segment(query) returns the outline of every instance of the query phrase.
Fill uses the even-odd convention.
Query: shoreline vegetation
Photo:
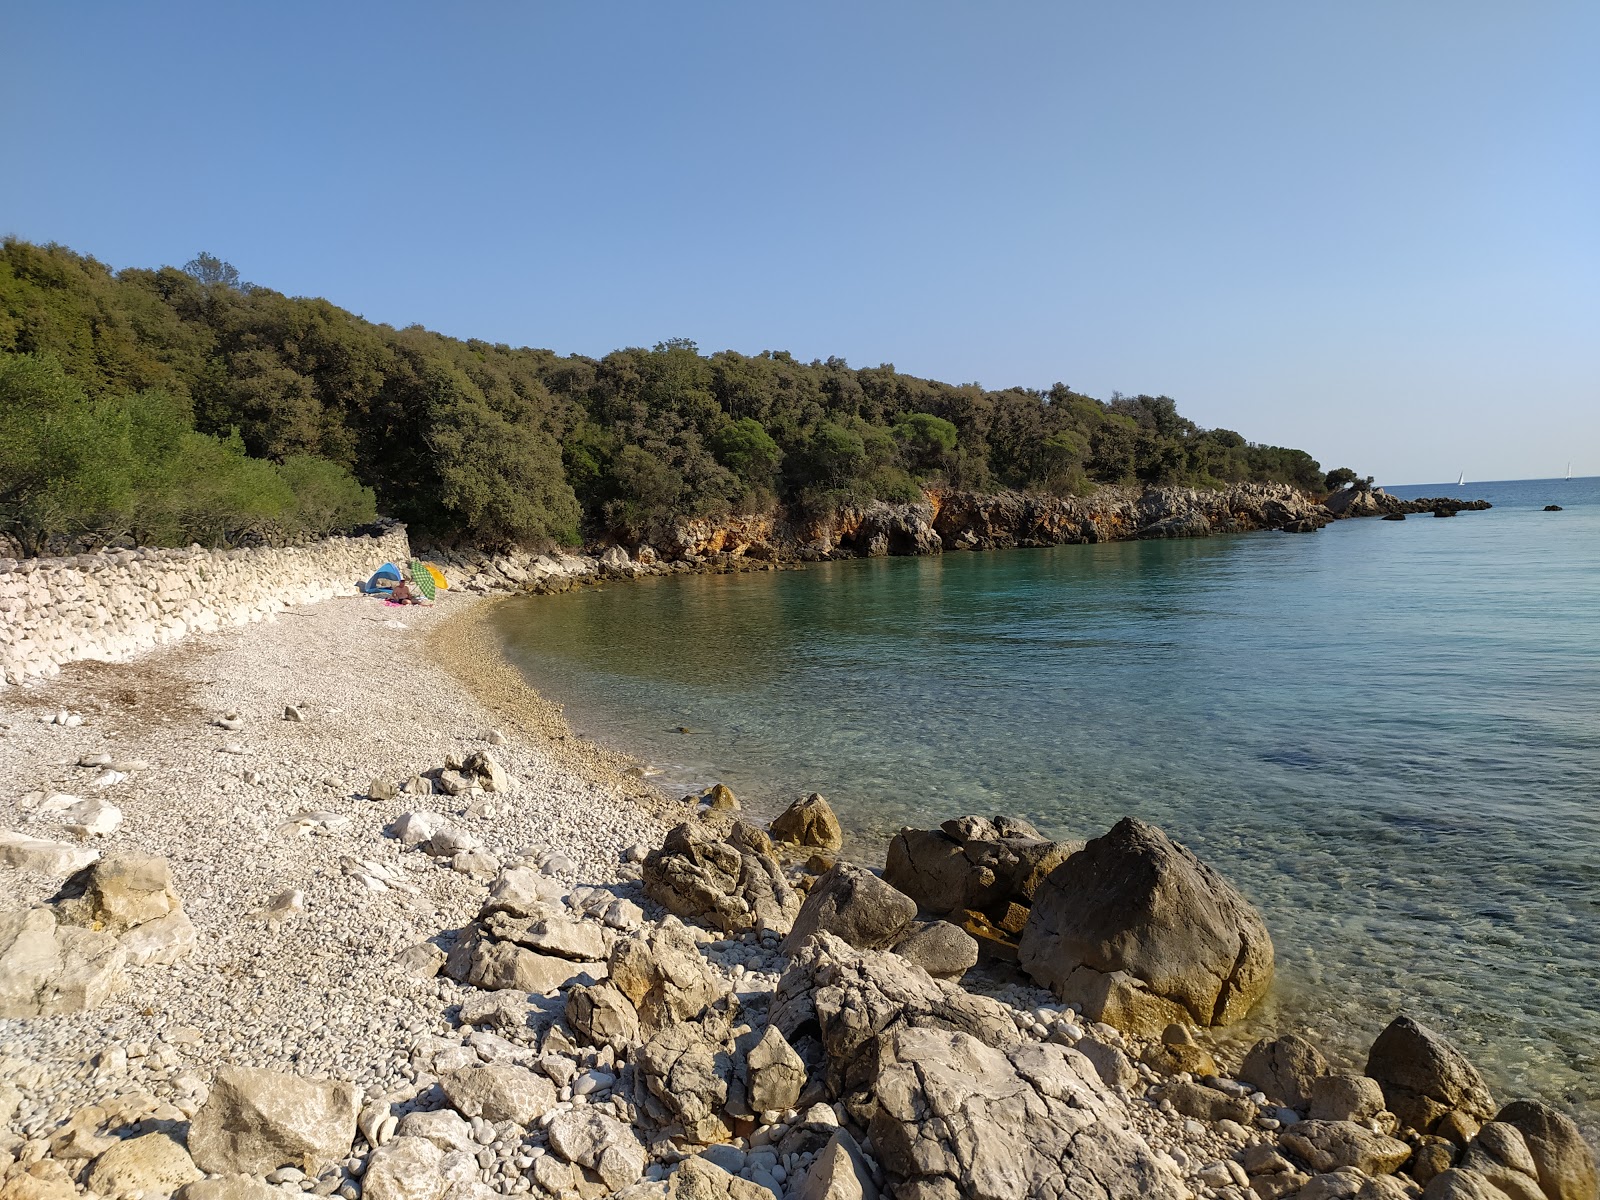
[[[34,843],[12,876],[0,954],[28,938],[56,945],[55,976],[25,987],[8,971],[0,1039],[0,1108],[10,1108],[0,1192],[9,1200],[178,1193],[180,1200],[267,1200],[283,1190],[370,1200],[487,1200],[491,1195],[775,1198],[1076,1195],[1180,1197],[1593,1197],[1593,1155],[1570,1118],[1534,1100],[1502,1105],[1441,1031],[1396,1014],[1359,1073],[1330,1070],[1310,1029],[1261,1040],[1244,1057],[1206,1026],[1242,1015],[1271,981],[1271,936],[1246,897],[1158,829],[1127,820],[1085,842],[1049,842],[1016,818],[952,815],[942,828],[901,833],[882,864],[839,861],[838,822],[820,796],[799,801],[765,828],[749,823],[726,788],[678,801],[653,792],[637,763],[579,737],[501,656],[488,626],[493,601],[448,595],[436,609],[386,609],[339,598],[118,664],[74,664],[53,681],[0,692],[0,752],[24,795],[7,818]],[[54,800],[75,788],[118,806],[111,833],[70,834],[81,813]],[[50,862],[51,846],[98,853],[97,862]],[[388,688],[402,669],[412,682],[433,666],[422,692]]]
[[[799,524],[870,506],[920,504],[928,493],[1071,500],[1106,486],[1223,489],[1239,484],[1279,484],[1318,494],[1364,483],[1349,467],[1326,471],[1304,450],[1256,444],[1233,430],[1200,428],[1163,395],[1091,397],[1066,386],[989,388],[917,378],[886,364],[857,368],[836,357],[805,362],[784,351],[704,353],[684,338],[592,358],[379,325],[319,298],[291,297],[245,282],[231,265],[203,252],[183,268],[115,270],[66,248],[6,239],[0,249],[0,529],[30,552],[279,538],[371,508],[404,522],[420,540],[444,546],[571,548],[587,542],[637,543],[660,524],[785,519]],[[188,467],[205,458],[205,481]]]

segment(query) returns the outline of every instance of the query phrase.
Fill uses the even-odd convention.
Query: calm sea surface
[[[1496,508],[1453,518],[1342,521],[1314,535],[1277,534],[845,562],[789,573],[661,579],[503,605],[499,625],[510,655],[540,691],[567,704],[576,729],[652,762],[669,792],[722,780],[760,813],[812,789],[827,794],[850,829],[853,854],[877,862],[895,830],[967,813],[1022,812],[1051,834],[1094,837],[1126,813],[1155,821],[1216,865],[1262,907],[1278,950],[1275,992],[1240,1036],[1306,1022],[1338,1058],[1356,1063],[1374,1034],[1402,1007],[1446,1031],[1484,1069],[1500,1098],[1535,1094],[1572,1111],[1592,1138],[1600,1131],[1600,479],[1393,488],[1398,494],[1484,497]]]

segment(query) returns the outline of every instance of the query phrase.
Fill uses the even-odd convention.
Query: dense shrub
[[[1327,477],[1304,451],[1256,445],[1230,430],[1201,430],[1166,397],[1113,395],[1106,403],[1057,384],[1045,390],[952,385],[901,374],[891,365],[854,369],[837,357],[803,364],[785,352],[704,354],[683,338],[588,359],[372,324],[322,299],[292,298],[241,282],[237,269],[201,253],[183,269],[112,271],[90,257],[11,239],[0,246],[0,353],[53,357],[82,400],[125,407],[137,396],[164,396],[190,432],[219,442],[205,451],[213,468],[256,489],[219,483],[210,503],[237,506],[230,528],[290,520],[312,529],[365,509],[354,491],[296,463],[309,457],[337,465],[371,490],[377,506],[428,535],[483,543],[573,541],[585,532],[635,530],[659,518],[767,508],[773,504],[915,498],[921,486],[1082,493],[1101,483],[1221,485],[1246,480],[1276,481],[1321,491]],[[69,483],[42,485],[51,463],[93,462],[105,430],[87,411],[40,402],[16,420],[44,422],[13,476],[0,480],[0,506],[18,529],[71,524],[57,509],[93,527],[112,506],[103,472],[62,468]],[[268,514],[276,488],[234,459],[269,460],[313,497]],[[150,535],[170,538],[199,519],[151,501]],[[141,436],[175,436],[160,420]],[[36,381],[42,397],[65,385]],[[235,430],[244,454],[228,451]]]

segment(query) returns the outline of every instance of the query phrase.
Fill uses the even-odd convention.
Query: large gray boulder
[[[1253,1085],[1275,1102],[1304,1112],[1310,1108],[1316,1079],[1329,1073],[1329,1065],[1319,1049],[1302,1035],[1292,1033],[1279,1038],[1259,1040],[1248,1052],[1239,1071],[1239,1078]]]
[[[520,919],[502,911],[489,914],[481,919],[483,931],[496,940],[513,943],[543,955],[551,955],[579,962],[593,962],[602,960],[608,955],[603,926],[597,921],[575,920],[551,908]]]
[[[648,854],[642,867],[646,895],[679,917],[699,920],[729,933],[753,929],[787,934],[801,903],[770,851],[770,842],[761,831],[737,821],[725,839],[703,822],[691,820],[670,830],[662,846]]]
[[[66,883],[56,902],[59,921],[117,935],[128,965],[170,964],[191,953],[196,945],[196,933],[175,889],[167,859],[150,856],[120,855],[102,859]]]
[[[1404,1125],[1424,1133],[1432,1132],[1444,1116],[1453,1111],[1463,1112],[1479,1124],[1493,1119],[1496,1109],[1492,1096],[1480,1073],[1449,1041],[1433,1030],[1403,1013],[1382,1031],[1370,1049],[1365,1073],[1379,1082],[1388,1107]]]
[[[883,875],[887,881],[913,898],[924,913],[959,918],[964,911],[978,911],[1004,929],[1017,912],[1024,918],[1041,882],[1084,843],[1080,841],[1048,840],[1023,818],[1014,816],[968,816],[945,821],[939,830],[904,829],[890,842]],[[1015,935],[1020,929],[1020,923],[1007,931]]]
[[[842,829],[835,813],[822,795],[814,793],[795,801],[769,825],[769,831],[774,841],[809,849],[838,852],[843,846]]]
[[[283,1166],[292,1166],[314,1175],[323,1165],[348,1156],[356,1132],[357,1092],[352,1085],[330,1081],[310,1080],[268,1070],[226,1066],[216,1072],[207,1100],[192,1119],[187,1146],[195,1164],[206,1173],[262,1175]]]
[[[863,868],[840,862],[818,879],[802,906],[790,932],[781,947],[783,953],[791,954],[811,936],[819,932],[833,933],[859,949],[882,949],[893,945],[909,929],[918,909],[913,900]]]
[[[735,1070],[727,1048],[708,1039],[699,1024],[685,1023],[663,1028],[641,1047],[634,1058],[638,1075],[648,1093],[646,1109],[666,1123],[680,1124],[687,1139],[704,1145],[727,1140],[732,1134],[725,1110],[730,1096],[729,1081]]]
[[[596,1172],[608,1190],[616,1190],[635,1183],[642,1177],[646,1163],[646,1150],[631,1128],[610,1116],[587,1107],[557,1114],[548,1127],[550,1148],[565,1161]]]
[[[872,1087],[876,1108],[869,1127],[874,1150],[897,1196],[1003,1199],[1082,1196],[1174,1200],[1187,1194],[1175,1172],[1162,1164],[1130,1129],[1119,1101],[1105,1092],[1092,1065],[1073,1050],[1047,1043],[1026,1043],[1002,1051],[959,1031],[905,1027],[880,1041]]]
[[[29,910],[0,913],[0,1018],[21,1018],[64,1014],[97,1007],[125,986],[125,952],[114,935],[57,923],[54,912],[46,906]]]
[[[462,983],[487,990],[510,990],[543,995],[553,993],[577,983],[592,983],[605,978],[607,969],[604,962],[577,962],[555,955],[539,953],[512,942],[500,941],[474,930],[459,942],[447,957],[443,969],[447,976]]]
[[[182,1145],[164,1132],[152,1132],[117,1142],[94,1160],[84,1181],[89,1191],[105,1196],[169,1195],[178,1188],[201,1179],[203,1175]]]
[[[921,967],[937,979],[958,979],[978,962],[979,945],[971,935],[948,921],[934,920],[914,924],[892,947],[894,952]]]
[[[1596,1200],[1600,1193],[1594,1153],[1573,1120],[1544,1103],[1534,1100],[1520,1100],[1507,1105],[1495,1118],[1496,1123],[1512,1126],[1519,1130],[1535,1165],[1540,1186],[1550,1200]]]
[[[807,1076],[805,1061],[795,1052],[779,1029],[769,1025],[758,1042],[749,1052],[746,1059],[747,1091],[748,1104],[754,1112],[781,1112],[794,1106],[805,1084]]]
[[[879,1194],[859,1146],[847,1131],[841,1128],[836,1131],[816,1157],[803,1178],[791,1194],[795,1200],[877,1200]]]
[[[1405,1142],[1373,1131],[1353,1121],[1309,1120],[1297,1123],[1284,1132],[1281,1140],[1282,1146],[1302,1161],[1315,1173],[1327,1173],[1343,1168],[1352,1168],[1369,1175],[1389,1174],[1398,1169],[1412,1155],[1412,1148]]]
[[[664,1027],[700,1016],[721,992],[690,934],[670,917],[659,926],[630,937],[617,939],[608,962],[609,979],[637,1010],[640,1033],[646,1037]]]
[[[947,982],[939,981],[892,952],[859,951],[834,935],[818,934],[800,948],[782,977],[769,1010],[769,1019],[792,1044],[804,1033],[819,1039],[828,1061],[827,1084],[831,1095],[859,1099],[870,1081],[872,1060],[882,1039],[902,1027],[945,1029],[969,1034],[986,1044],[1004,1048],[1020,1040],[1011,1012],[992,998],[972,994]]]
[[[1544,1188],[1539,1173],[1539,1166],[1520,1130],[1507,1123],[1493,1121],[1484,1125],[1468,1145],[1453,1168],[1441,1172],[1430,1181],[1423,1194],[1425,1200],[1556,1200],[1562,1193]],[[1594,1196],[1592,1188],[1585,1200]]]
[[[362,1176],[362,1195],[365,1200],[483,1200],[492,1193],[479,1182],[475,1154],[458,1149],[445,1149],[432,1140],[414,1136],[396,1136],[372,1152]]]
[[[557,1103],[556,1089],[549,1080],[526,1069],[507,1063],[490,1063],[447,1071],[440,1075],[439,1084],[450,1104],[465,1118],[480,1117],[492,1123],[507,1121],[526,1127],[550,1111]]]
[[[595,1046],[609,1046],[614,1050],[622,1050],[637,1043],[641,1036],[638,1010],[612,979],[590,986],[581,985],[572,988],[566,995],[565,1016],[568,1025],[582,1043]]]
[[[1153,825],[1127,817],[1054,869],[1038,890],[1019,944],[1019,963],[1026,972],[1065,1001],[1080,1004],[1086,1017],[1152,1036],[1174,1021],[1210,1027],[1239,1021],[1266,992],[1273,975],[1273,944],[1259,912],[1221,875]]]

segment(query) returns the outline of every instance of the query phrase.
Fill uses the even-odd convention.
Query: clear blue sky
[[[1400,482],[1535,476],[1600,470],[1600,5],[1591,0],[1092,3],[49,4],[4,0],[5,68],[0,73],[0,232],[66,244],[116,266],[181,264],[202,247],[235,262],[246,278],[292,294],[321,295],[376,320],[588,355],[684,335],[707,349],[784,349],[958,381],[1172,394],[1188,416]]]

